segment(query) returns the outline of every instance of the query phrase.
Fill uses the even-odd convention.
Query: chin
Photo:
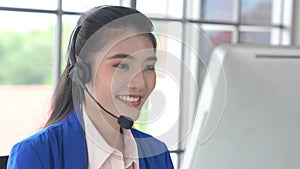
[[[129,115],[129,117],[134,121],[136,121],[140,116],[140,112],[132,114]]]

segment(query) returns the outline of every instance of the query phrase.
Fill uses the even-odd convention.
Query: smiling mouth
[[[142,98],[141,96],[133,95],[119,95],[116,97],[124,103],[128,105],[136,107],[140,105],[141,103],[141,98]]]

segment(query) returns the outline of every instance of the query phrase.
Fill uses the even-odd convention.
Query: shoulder
[[[141,168],[160,168],[173,169],[173,164],[170,155],[170,153],[165,143],[150,135],[135,129],[131,129],[132,132],[137,144],[139,153],[140,164]]]
[[[166,147],[165,143],[164,143],[151,135],[148,134],[138,130],[132,128],[131,131],[133,135],[137,142],[138,143],[145,143],[147,144],[154,145],[166,148]]]
[[[11,168],[18,168],[17,165],[21,165],[23,166],[27,164],[37,165],[37,168],[41,168],[41,165],[47,165],[50,159],[55,160],[52,158],[58,158],[57,156],[62,150],[62,145],[65,145],[65,140],[69,138],[70,139],[70,135],[74,134],[74,130],[76,134],[76,125],[80,126],[79,121],[77,125],[72,122],[76,117],[75,113],[70,113],[61,121],[45,128],[32,135],[18,143],[14,145],[11,151],[8,163]],[[75,114],[75,118],[74,115]]]
[[[34,134],[26,138],[19,143],[17,143],[21,145],[24,144],[30,144],[34,145],[41,144],[45,142],[54,141],[54,140],[58,141],[58,139],[62,137],[69,132],[66,132],[73,129],[74,129],[74,124],[72,121],[77,117],[74,117],[75,113],[70,113],[62,120],[61,121],[51,125],[47,127],[42,129]]]
[[[8,161],[8,168],[28,168],[29,166],[32,168],[46,168],[49,164],[44,162],[46,161],[50,161],[47,159],[50,159],[53,152],[57,152],[58,151],[57,142],[59,142],[59,136],[62,130],[61,126],[63,125],[61,124],[55,124],[43,129],[27,138],[14,145],[10,153]]]
[[[131,131],[134,137],[137,138],[144,138],[153,139],[153,141],[158,142],[164,143],[162,142],[156,138],[151,135],[136,129],[132,128],[131,127]]]
[[[131,131],[134,137],[137,142],[138,143],[142,143],[144,142],[151,145],[161,146],[162,147],[166,147],[164,143],[151,135],[148,134],[143,132],[136,129],[133,129],[132,127]]]
[[[154,137],[148,134],[133,128],[130,129],[133,134],[134,137],[137,138],[143,138],[152,137],[152,138]]]
[[[150,135],[135,129],[131,129],[133,135],[135,139],[136,143],[138,147],[139,153],[145,154],[143,155],[146,156],[150,156],[162,154],[168,152],[169,152],[167,146],[161,141],[154,137]]]

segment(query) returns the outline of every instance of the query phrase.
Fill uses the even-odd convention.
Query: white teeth
[[[121,100],[130,102],[134,102],[138,101],[140,97],[136,97],[124,96],[118,96]]]

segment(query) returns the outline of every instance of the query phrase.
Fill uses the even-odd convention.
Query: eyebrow
[[[128,59],[126,58],[130,59],[134,59],[134,57],[130,55],[126,54],[117,54],[115,55],[114,55],[108,58],[109,59]],[[147,58],[146,61],[157,61],[157,57],[155,56],[151,56]]]
[[[157,57],[155,56],[151,56],[147,58],[146,61],[152,61],[156,62],[157,61]]]
[[[126,54],[117,54],[115,55],[114,55],[108,58],[109,59],[125,59],[126,58],[133,59],[133,56]]]

